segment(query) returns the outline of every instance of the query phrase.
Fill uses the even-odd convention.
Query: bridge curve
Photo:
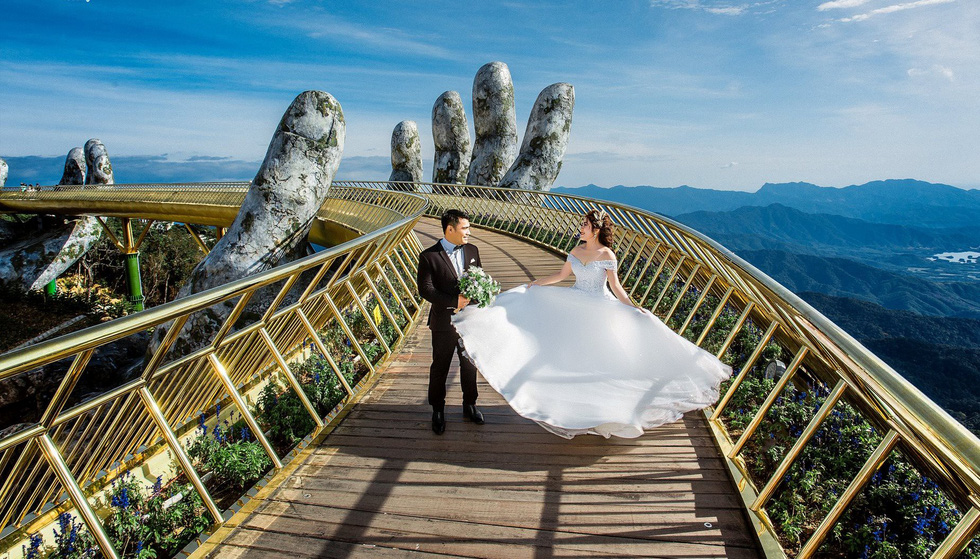
[[[318,444],[312,445],[297,466],[269,484],[270,490],[257,496],[249,508],[201,547],[213,557],[303,557],[400,556],[406,552],[459,557],[553,557],[557,556],[712,557],[748,558],[761,556],[737,494],[702,416],[698,412],[632,440],[582,436],[566,442],[518,415],[480,378],[480,405],[488,421],[481,427],[462,420],[457,362],[452,367],[447,405],[448,427],[442,438],[431,435],[426,390],[431,353],[429,330],[422,325],[413,331],[400,354],[340,425]],[[503,234],[475,228],[470,239],[480,247],[484,267],[505,289],[554,272],[564,260],[554,253]],[[425,247],[442,236],[436,220],[422,219],[414,229]]]

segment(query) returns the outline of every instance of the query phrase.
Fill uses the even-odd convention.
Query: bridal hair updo
[[[589,211],[585,214],[585,218],[589,221],[591,227],[598,232],[597,240],[604,246],[612,248],[614,238],[613,231],[613,224],[611,219],[605,211],[593,209]]]

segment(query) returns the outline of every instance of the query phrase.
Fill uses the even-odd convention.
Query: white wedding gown
[[[659,318],[618,302],[606,286],[606,270],[616,270],[616,261],[604,260],[584,264],[571,254],[568,258],[577,281],[572,288],[545,286],[517,287],[500,294],[492,305],[481,309],[472,304],[452,318],[465,346],[465,350],[488,383],[504,397],[517,414],[533,420],[552,433],[566,438],[585,433],[630,438],[641,436],[644,430],[677,420],[685,412],[706,407],[717,401],[720,384],[732,374],[731,368],[706,351],[673,332]]]

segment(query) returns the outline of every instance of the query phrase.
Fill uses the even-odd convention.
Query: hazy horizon
[[[220,157],[192,156],[184,160],[169,160],[167,154],[144,156],[121,156],[113,158],[117,184],[134,183],[229,182],[236,181],[251,181],[261,161],[244,161]],[[7,187],[15,187],[22,182],[47,186],[56,184],[61,177],[64,156],[34,156],[9,157],[10,168]],[[637,184],[627,185],[620,184],[605,186],[592,183],[572,185],[556,184],[556,188],[578,189],[593,186],[606,189],[647,187],[667,189],[685,187],[706,190],[756,192],[767,184],[806,183],[825,188],[844,188],[878,181],[897,180],[913,180],[955,187],[964,190],[980,190],[980,187],[969,187],[912,177],[887,177],[864,182],[835,185],[826,185],[803,180],[774,182],[768,181],[754,187],[743,189],[699,187],[686,184],[670,185]],[[386,172],[379,174],[377,161],[357,156],[343,159],[335,180],[387,181]]]

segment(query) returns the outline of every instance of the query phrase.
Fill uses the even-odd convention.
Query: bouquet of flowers
[[[481,308],[487,307],[494,301],[495,297],[500,291],[499,284],[488,275],[481,267],[475,266],[471,266],[459,277],[459,286],[462,295],[478,305]]]

